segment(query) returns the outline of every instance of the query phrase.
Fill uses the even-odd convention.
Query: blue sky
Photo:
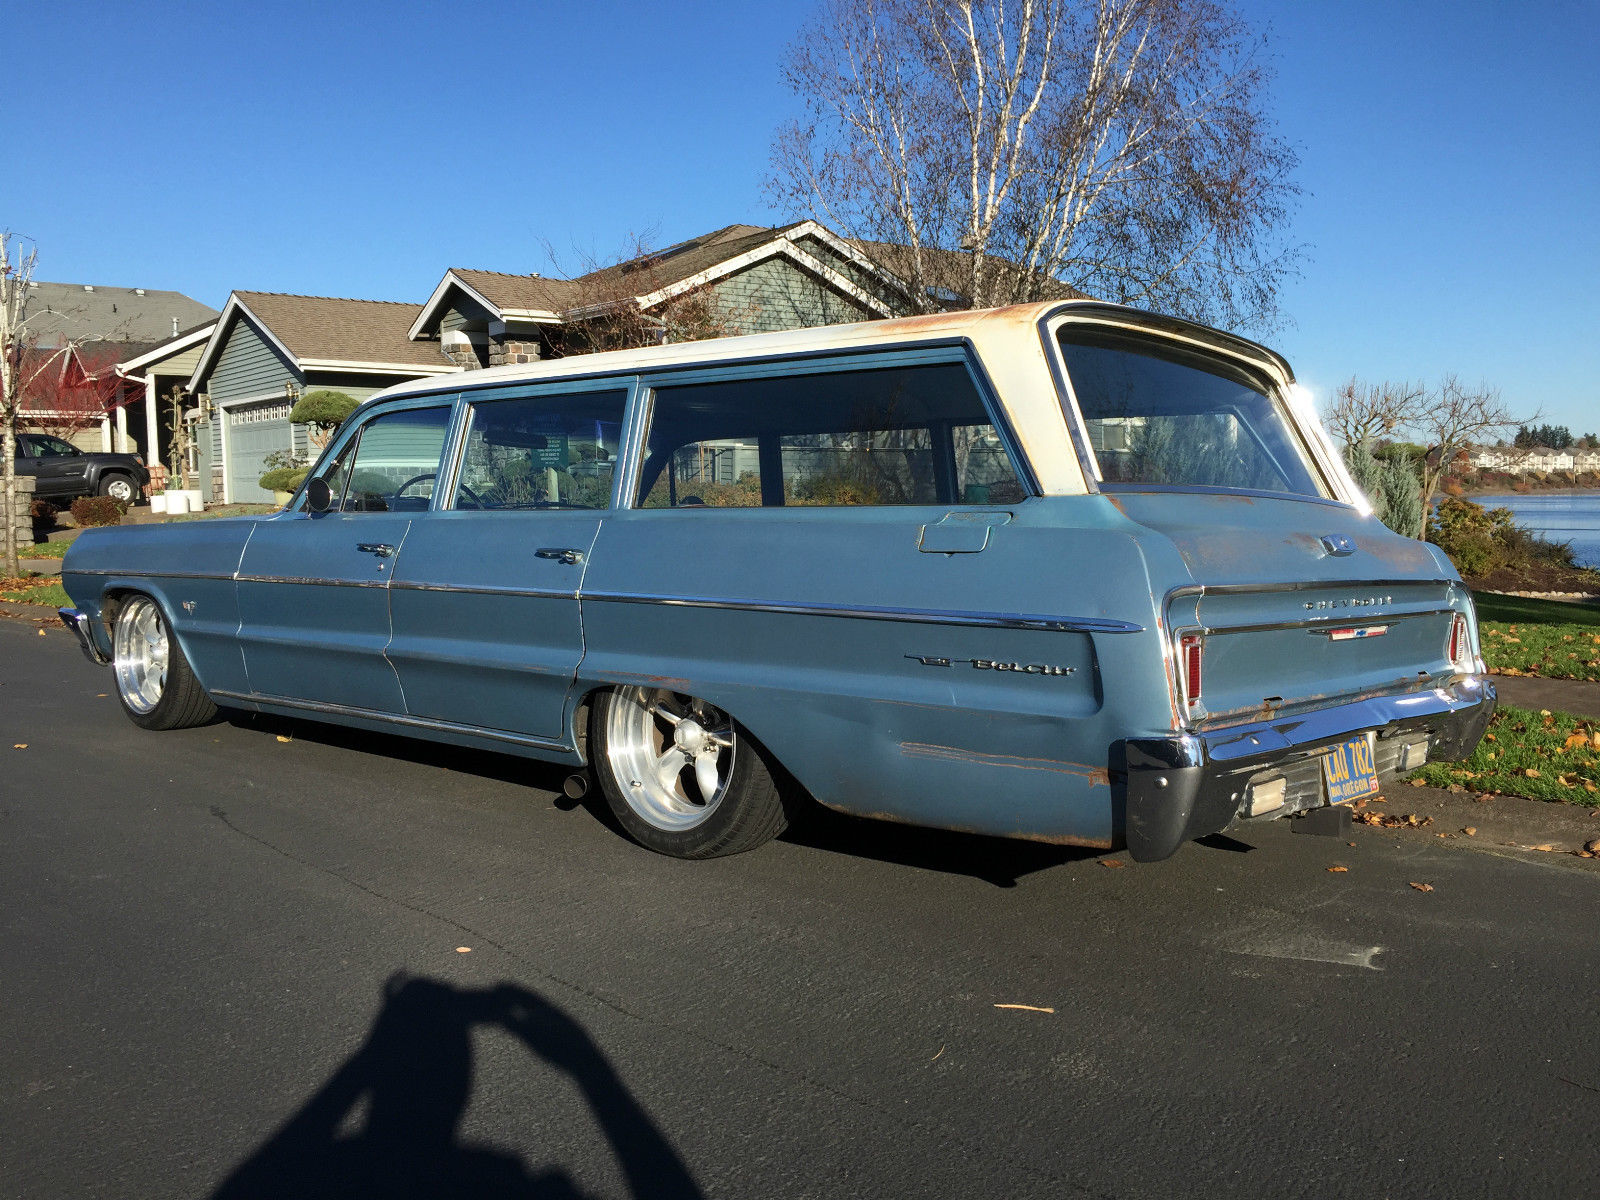
[[[622,252],[636,233],[663,244],[732,222],[776,223],[763,192],[772,132],[795,108],[777,78],[777,62],[811,7],[722,3],[555,3],[480,7],[422,3],[58,5],[22,0],[9,23],[27,116],[0,172],[0,224],[38,240],[41,279],[178,289],[219,308],[231,288],[421,301],[448,266],[556,273]],[[1301,150],[1303,197],[1291,235],[1307,249],[1303,275],[1283,296],[1287,326],[1270,337],[1320,398],[1346,377],[1435,380],[1447,370],[1500,387],[1512,405],[1587,433],[1600,424],[1600,84],[1600,6],[1586,0],[1288,3],[1242,0],[1243,13],[1268,32],[1280,75],[1273,97],[1282,133]]]

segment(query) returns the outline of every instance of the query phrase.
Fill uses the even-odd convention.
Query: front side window
[[[1075,397],[1105,489],[1175,486],[1261,491],[1327,497],[1282,404],[1270,395],[1265,381],[1223,360],[1136,336],[1065,326],[1057,337]]]
[[[368,421],[323,473],[334,499],[333,509],[346,512],[424,511],[430,506],[452,410],[446,406],[386,412]]]
[[[454,507],[467,510],[508,511],[554,508],[601,509],[608,507],[614,479],[627,391],[619,389],[481,401],[472,405]]]
[[[1025,494],[1011,460],[964,363],[940,364],[793,374],[656,388],[638,502],[644,508],[993,504],[1019,502]]]
[[[37,457],[69,457],[78,456],[82,453],[78,448],[63,440],[50,435],[34,435],[32,440]]]

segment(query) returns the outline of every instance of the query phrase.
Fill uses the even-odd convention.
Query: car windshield
[[[1276,492],[1317,497],[1327,497],[1282,404],[1270,396],[1265,381],[1224,360],[1157,343],[1152,339],[1067,326],[1058,335],[1072,390],[1105,490],[1174,486]]]

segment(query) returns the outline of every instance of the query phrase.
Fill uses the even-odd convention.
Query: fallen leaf
[[[1475,836],[1477,831],[1476,827],[1469,826],[1464,828],[1460,831],[1467,836]]]
[[[1340,865],[1336,865],[1325,868],[1330,873],[1346,873],[1350,869],[1346,866]]]
[[[1584,850],[1592,854],[1600,855],[1600,838],[1596,838],[1585,843]]]
[[[96,698],[107,698],[108,694],[104,693],[96,694]]]
[[[290,743],[292,739],[290,737],[282,735],[277,735],[276,742],[283,743]]]
[[[465,946],[459,946],[455,948],[456,953],[460,954],[471,953],[471,947]]]
[[[938,1058],[942,1056],[945,1051],[946,1047],[942,1044],[940,1049],[930,1061],[937,1061]]]
[[[1356,842],[1347,842],[1347,846],[1353,848],[1356,846]]]
[[[1054,1014],[1055,1010],[1053,1007],[1045,1007],[1013,1003],[997,1003],[992,1006],[998,1009],[1018,1010]]]
[[[23,750],[28,748],[28,743],[18,743],[13,745],[13,749],[19,750]]]
[[[1526,768],[1523,772],[1524,775],[1529,778],[1540,778],[1541,774],[1536,768]]]
[[[41,627],[37,632],[38,637],[46,637],[46,631]]]
[[[1410,882],[1409,886],[1414,889],[1423,892],[1431,892],[1435,890],[1431,884],[1420,882]]]
[[[1100,860],[1102,866],[1112,868],[1121,868],[1125,866],[1124,861],[1113,859]]]
[[[1574,733],[1566,738],[1562,749],[1569,751],[1576,749],[1584,749],[1588,747],[1590,743],[1589,737],[1582,733]]]
[[[1547,843],[1526,847],[1530,850],[1540,852],[1555,852],[1557,847],[1552,844]]]

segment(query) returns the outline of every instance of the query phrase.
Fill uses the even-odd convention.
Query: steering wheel
[[[397,501],[406,490],[416,484],[438,478],[436,472],[429,472],[414,476],[399,485],[392,494],[391,499]],[[474,507],[481,509],[485,507],[481,499],[463,482],[458,482],[458,490],[473,502]]]

